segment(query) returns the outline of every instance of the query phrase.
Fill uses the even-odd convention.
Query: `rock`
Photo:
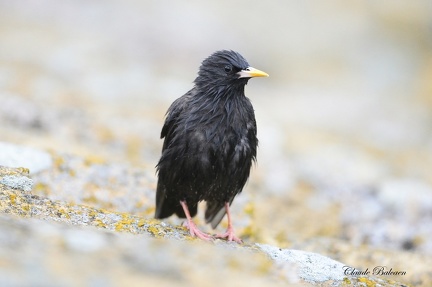
[[[234,252],[230,249],[206,244],[184,242],[173,240],[159,240],[142,234],[136,235],[68,224],[61,224],[51,221],[31,218],[25,219],[0,213],[0,251],[1,255],[0,286],[200,286],[241,285],[246,283],[250,286],[283,286],[265,272],[269,262],[264,256],[250,252]]]
[[[408,178],[394,178],[383,181],[379,187],[378,194],[378,198],[385,204],[396,210],[406,209],[407,208],[426,213],[432,209],[432,187],[425,182],[419,180]]]
[[[297,250],[281,249],[275,246],[260,244],[249,244],[239,245],[218,240],[210,244],[191,238],[186,229],[152,219],[70,203],[30,194],[21,185],[11,189],[8,185],[0,184],[0,228],[6,236],[0,236],[0,253],[6,254],[4,258],[8,258],[7,270],[1,270],[0,286],[23,285],[68,286],[84,285],[107,286],[150,284],[187,286],[194,285],[205,286],[236,285],[261,286],[265,285],[282,286],[289,284],[297,286],[310,286],[317,283],[323,286],[346,286],[346,282],[378,282],[383,286],[403,286],[398,283],[390,283],[375,277],[344,276],[343,264],[321,255]],[[0,175],[23,174],[26,170],[0,167]]]
[[[188,286],[192,285],[207,286],[247,283],[251,286],[256,286],[280,284],[271,274],[269,261],[267,257],[254,251],[252,247],[241,248],[223,241],[216,241],[214,245],[201,242],[190,237],[183,227],[175,227],[157,220],[141,218],[127,214],[106,211],[30,195],[26,192],[0,185],[0,227],[4,236],[0,236],[0,254],[6,254],[8,261],[6,270],[1,271],[0,286],[36,285],[41,286],[75,286],[80,285],[113,286],[151,284],[157,282],[158,286]],[[157,240],[163,237],[176,240]],[[58,277],[53,274],[63,274]]]
[[[0,165],[11,167],[25,167],[29,169],[31,173],[37,173],[43,170],[49,169],[53,164],[51,156],[47,152],[32,148],[16,145],[9,143],[4,142],[0,142]]]
[[[297,267],[298,276],[305,281],[315,283],[322,283],[330,280],[335,281],[343,281],[346,276],[344,273],[344,264],[318,254],[299,250],[295,250],[281,249],[274,246],[263,244],[257,244],[259,248],[269,255],[274,260],[276,264],[284,266],[289,264]],[[284,268],[285,271],[288,268]]]
[[[28,169],[22,168],[9,168],[1,166],[0,167],[0,184],[2,184],[10,188],[15,189],[22,190],[26,192],[32,191],[31,190],[33,186],[33,180],[27,177],[28,173],[29,173]]]

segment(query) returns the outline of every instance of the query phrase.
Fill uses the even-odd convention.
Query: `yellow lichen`
[[[93,154],[88,156],[87,156],[84,163],[88,166],[90,166],[96,164],[105,164],[106,162],[107,161],[103,158],[99,156]]]
[[[69,213],[66,209],[62,208],[58,208],[60,209],[57,209],[57,214],[58,212],[59,217],[64,218],[70,219],[70,217]]]
[[[124,224],[122,222],[118,222],[117,224],[116,222],[115,229],[117,231],[124,231]]]
[[[126,153],[128,158],[132,160],[139,158],[139,154],[142,146],[142,143],[140,138],[135,136],[130,136],[132,137],[129,137],[126,143],[127,144],[126,149]]]
[[[34,185],[33,190],[34,191],[39,192],[43,192],[48,188],[46,184],[39,182],[38,182]]]
[[[237,261],[235,257],[230,257],[228,260],[227,264],[231,270],[240,269],[238,268],[242,266],[241,265],[239,261]]]
[[[250,238],[254,238],[256,234],[256,229],[252,224],[250,225],[249,225],[244,228],[243,227],[242,233],[241,231],[242,236]]]
[[[26,204],[23,204],[21,207],[24,212],[25,210],[25,213],[28,213],[30,210],[30,205]]]
[[[143,227],[145,224],[145,220],[143,219],[141,219],[139,220],[137,225],[139,226],[137,227]]]
[[[254,215],[255,207],[253,203],[251,202],[249,202],[249,203],[245,205],[244,209],[244,213],[245,213],[250,216],[253,216]]]
[[[153,215],[155,212],[155,207],[153,206],[151,207],[146,209],[144,212],[145,215],[151,215],[149,214]]]
[[[144,206],[145,202],[146,201],[140,200],[142,201],[137,201],[135,204],[135,208],[140,208]]]
[[[17,171],[21,173],[22,174],[28,175],[30,172],[28,168],[20,167],[16,169],[18,170]]]
[[[16,194],[10,194],[9,197],[11,204],[14,205],[16,204],[16,196],[17,198]]]
[[[98,200],[97,199],[94,195],[89,195],[91,196],[88,196],[84,198],[83,197],[83,202],[88,203],[97,203]]]
[[[123,213],[121,214],[122,218],[123,219],[116,223],[115,228],[116,231],[124,231],[128,229],[135,220],[134,218],[130,217],[131,216],[125,213]]]
[[[290,244],[289,238],[287,238],[286,232],[283,230],[279,231],[281,232],[276,233],[275,238],[276,241],[279,247],[286,247],[290,246],[291,242]]]
[[[100,141],[104,143],[108,143],[116,139],[116,137],[112,130],[106,126],[98,126],[96,135]]]
[[[262,273],[260,274],[268,274],[273,267],[273,265],[272,261],[271,261],[266,258],[265,260],[261,260],[261,264],[260,262],[258,271]]]
[[[129,225],[131,224],[136,220],[128,214],[126,213],[122,213],[122,220],[123,224],[127,224]]]
[[[52,155],[54,160],[53,161],[55,166],[58,168],[64,164],[65,163],[65,159],[64,158],[57,155]]]
[[[95,210],[91,210],[88,215],[91,217],[96,217],[98,214],[99,213]]]
[[[364,277],[360,277],[359,279],[358,277],[358,281],[362,283],[365,283],[367,287],[375,287],[376,285],[377,284],[373,281],[369,279]]]
[[[156,237],[158,237],[160,232],[158,228],[153,225],[152,225],[148,227],[148,231],[154,235]]]
[[[106,224],[101,220],[97,219],[93,221],[94,225],[99,227],[106,228]]]
[[[98,212],[102,214],[104,214],[108,213],[108,211],[104,209],[99,209]]]

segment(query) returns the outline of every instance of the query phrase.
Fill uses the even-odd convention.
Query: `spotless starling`
[[[234,233],[230,212],[230,206],[237,194],[241,192],[249,176],[252,163],[256,158],[258,140],[254,110],[250,101],[245,95],[244,88],[251,77],[268,77],[266,73],[251,67],[238,52],[223,50],[214,53],[202,62],[193,88],[184,95],[173,102],[167,112],[165,122],[160,135],[164,140],[161,157],[157,165],[158,176],[155,218],[163,219],[175,214],[181,218],[186,218],[186,225],[191,235],[209,241],[212,236],[199,230],[191,218],[197,214],[198,202],[206,201],[205,221],[215,228],[227,213],[228,227],[226,233],[215,236],[230,241],[242,242]]]

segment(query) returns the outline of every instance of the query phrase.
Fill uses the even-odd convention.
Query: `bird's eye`
[[[230,73],[232,70],[232,66],[230,65],[226,65],[224,68],[224,69],[226,73]]]

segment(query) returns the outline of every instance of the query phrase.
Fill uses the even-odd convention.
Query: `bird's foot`
[[[185,221],[184,224],[188,229],[191,236],[193,237],[197,237],[205,241],[209,241],[213,239],[214,238],[210,235],[199,230],[198,228],[193,221]]]
[[[215,237],[218,238],[226,238],[227,241],[234,241],[240,244],[244,242],[238,237],[236,235],[235,237],[234,230],[232,227],[228,227],[227,231],[225,233],[216,235]]]

